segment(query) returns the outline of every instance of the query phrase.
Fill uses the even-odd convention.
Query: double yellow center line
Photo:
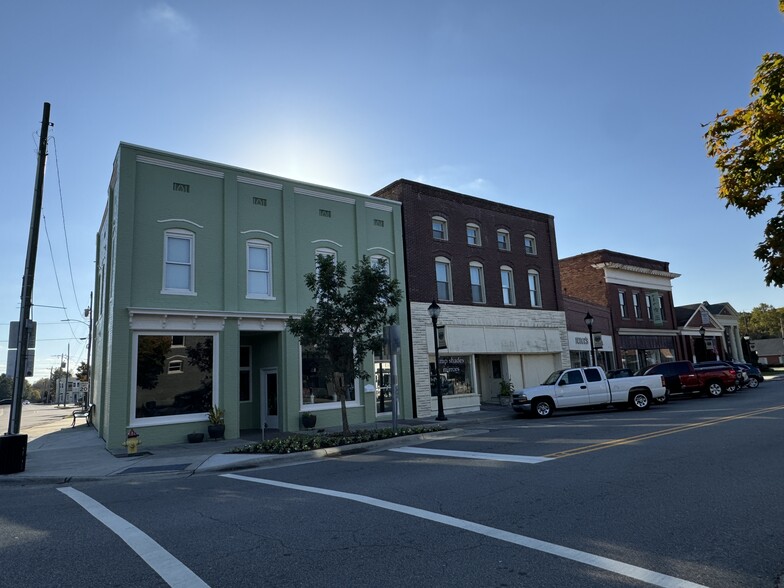
[[[755,410],[731,416],[712,419],[696,423],[686,424],[662,430],[624,438],[597,443],[551,454],[543,456],[547,458],[554,459],[573,456],[600,450],[634,443],[658,437],[724,423],[735,420],[748,418],[775,411],[784,410],[784,405]]]

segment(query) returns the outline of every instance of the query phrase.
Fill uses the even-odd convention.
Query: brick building
[[[565,318],[561,290],[553,216],[457,193],[439,188],[401,179],[380,190],[373,195],[402,203],[407,293],[410,314],[411,356],[415,402],[418,417],[435,413],[436,372],[441,376],[445,413],[476,410],[481,402],[491,402],[498,393],[501,379],[511,379],[516,388],[537,385],[552,371],[569,365]],[[427,308],[435,299],[441,307],[440,323],[444,325],[446,347],[439,352],[438,371],[435,365],[433,327]]]
[[[659,362],[685,358],[678,333],[672,295],[672,280],[681,274],[669,272],[669,263],[607,250],[598,250],[559,260],[564,296],[609,308],[612,340],[615,353],[616,367],[622,367],[636,370]]]

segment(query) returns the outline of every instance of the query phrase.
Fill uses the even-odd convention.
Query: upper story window
[[[433,238],[439,240],[448,240],[447,222],[443,217],[433,216],[432,219],[432,226]]]
[[[171,294],[195,294],[194,287],[194,249],[195,235],[188,231],[177,229],[165,231],[164,248],[164,273],[162,293]]]
[[[382,267],[387,276],[391,275],[390,263],[388,257],[381,255],[374,255],[370,257],[370,263],[372,268]]]
[[[524,245],[525,253],[529,255],[536,255],[537,253],[536,238],[531,234],[525,234],[523,240],[524,238]]]
[[[539,274],[536,270],[529,270],[528,275],[529,291],[530,303],[532,307],[542,307],[541,296],[541,290]]]
[[[642,318],[640,302],[638,293],[632,293],[632,302],[634,314],[635,318],[639,319]]]
[[[503,303],[504,305],[513,306],[515,305],[515,298],[513,277],[513,273],[511,268],[507,266],[501,266],[501,280]]]
[[[505,229],[497,229],[497,242],[499,250],[508,251],[510,250],[510,241],[509,232]]]
[[[647,316],[649,320],[653,320],[654,318],[652,306],[652,295],[648,293],[645,297],[646,302]]]
[[[273,293],[272,286],[271,257],[271,244],[262,240],[249,240],[247,243],[247,296],[250,298],[271,298]]]
[[[666,320],[665,309],[665,300],[664,296],[660,295],[658,296],[659,300],[659,303],[662,321]]]
[[[625,291],[618,291],[619,299],[620,313],[622,318],[629,318],[629,314],[626,299],[626,295]]]
[[[436,280],[437,290],[437,295],[439,300],[452,301],[451,271],[451,265],[448,259],[439,256],[435,261]]]
[[[475,262],[471,262],[469,267],[472,301],[476,303],[485,303],[485,295],[483,271],[483,267],[481,263]]]
[[[468,245],[477,246],[481,246],[481,237],[480,228],[478,224],[472,223],[468,223],[466,226],[467,241]]]

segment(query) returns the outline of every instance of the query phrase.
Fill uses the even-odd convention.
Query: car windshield
[[[554,384],[563,373],[566,370],[559,370],[550,374],[550,375],[543,383],[543,385],[550,385]]]

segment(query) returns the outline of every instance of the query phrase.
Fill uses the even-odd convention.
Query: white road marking
[[[522,463],[535,464],[552,460],[552,458],[529,456],[523,456],[504,454],[475,452],[471,451],[442,450],[411,447],[403,447],[401,448],[392,448],[388,451],[404,453],[469,459],[498,461]]]
[[[164,580],[169,586],[179,588],[203,587],[209,588],[209,585],[204,582],[186,566],[162,547],[149,536],[87,495],[71,487],[59,487],[58,490],[72,499],[100,522],[116,534]]]
[[[242,481],[279,487],[344,499],[396,512],[480,534],[492,538],[578,562],[664,588],[706,588],[705,586],[629,564],[551,543],[445,515],[357,494],[295,484],[234,474],[222,474],[222,476]]]

